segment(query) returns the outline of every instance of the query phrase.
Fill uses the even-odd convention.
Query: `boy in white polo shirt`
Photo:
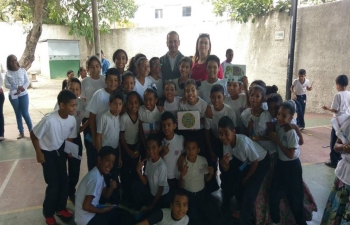
[[[171,112],[167,111],[162,114],[161,119],[161,128],[164,135],[163,144],[163,148],[160,154],[164,161],[167,167],[167,178],[170,189],[173,191],[178,188],[178,182],[175,176],[177,171],[177,162],[180,156],[184,151],[184,138],[182,135],[178,135],[174,133],[176,126],[176,120],[174,116]]]
[[[86,106],[86,110],[90,112],[89,119],[93,145],[91,148],[87,148],[87,156],[89,171],[96,165],[97,160],[96,139],[96,135],[97,121],[99,121],[103,113],[107,112],[109,109],[109,105],[108,105],[110,94],[119,88],[120,82],[120,76],[119,71],[115,68],[111,68],[107,70],[105,81],[106,83],[106,88],[103,88],[96,91],[91,99]]]
[[[109,110],[102,115],[99,121],[97,121],[96,142],[97,152],[103,147],[108,146],[112,147],[115,151],[116,159],[113,168],[108,175],[105,175],[106,182],[111,179],[119,181],[118,177],[120,173],[119,168],[122,166],[121,153],[119,146],[120,121],[120,117],[119,115],[122,109],[123,105],[123,97],[121,92],[114,91],[110,94],[109,103],[110,110]],[[119,202],[119,192],[117,189],[112,198],[114,204]]]
[[[307,97],[306,96],[306,91],[310,91],[312,90],[312,86],[310,86],[309,82],[310,81],[304,77],[306,77],[306,73],[305,69],[300,69],[298,73],[299,78],[294,80],[291,87],[291,92],[296,95],[296,99],[299,104],[301,108],[301,115],[297,117],[297,124],[300,128],[302,131],[305,127],[304,114],[305,114],[306,102]]]
[[[42,164],[44,177],[47,186],[43,206],[43,213],[46,219],[46,224],[51,225],[57,224],[53,214],[67,219],[72,217],[73,213],[66,209],[68,194],[68,181],[66,164],[67,154],[64,152],[65,142],[67,140],[72,142],[77,135],[76,125],[76,121],[73,116],[76,109],[76,97],[74,93],[68,90],[62,90],[57,97],[59,107],[58,111],[54,111],[43,118],[33,129],[30,133],[31,139],[36,152],[37,162]]]
[[[96,206],[100,203],[100,198],[109,199],[113,192],[117,187],[117,183],[114,179],[109,181],[109,187],[106,187],[104,176],[108,174],[112,170],[116,157],[114,149],[108,146],[101,149],[98,154],[98,160],[97,164],[82,180],[79,185],[76,196],[75,213],[75,222],[79,225],[104,225],[115,224],[117,220],[121,221],[119,210],[113,208],[113,206],[106,207],[100,208]]]
[[[189,209],[188,213],[191,223],[196,224],[203,224],[205,220],[208,224],[213,225],[223,225],[222,220],[223,218],[221,212],[216,208],[215,203],[205,187],[205,183],[213,179],[214,173],[214,167],[208,167],[208,163],[205,157],[197,155],[200,151],[197,139],[196,137],[186,136],[185,145],[186,157],[183,161],[181,167],[181,171],[176,171],[179,178],[179,187],[184,189],[188,193],[189,199]]]
[[[222,211],[227,212],[230,210],[230,200],[234,194],[239,203],[240,211],[240,217],[239,215],[240,224],[245,225],[251,224],[251,218],[253,215],[254,203],[258,194],[261,185],[269,168],[270,162],[270,158],[266,150],[257,143],[252,141],[251,139],[244,135],[236,134],[234,124],[230,118],[224,115],[219,121],[219,137],[223,144],[223,157],[220,162],[220,166],[222,167],[222,172],[220,176],[222,181],[221,185],[223,197]]]

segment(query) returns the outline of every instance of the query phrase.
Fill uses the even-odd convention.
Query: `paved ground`
[[[16,140],[18,133],[14,113],[6,96],[4,109],[5,119],[5,134],[6,140],[0,144],[0,225],[34,224],[39,225],[45,224],[41,212],[41,206],[44,195],[45,185],[42,174],[42,169],[40,165],[36,163],[35,152],[29,138],[20,140]],[[306,123],[307,127],[303,132],[305,144],[302,147],[302,151],[301,160],[303,165],[304,179],[311,191],[318,206],[318,212],[313,214],[313,221],[308,223],[314,225],[320,224],[323,211],[334,177],[334,171],[322,163],[328,159],[329,151],[329,142],[330,128],[329,123],[331,116],[330,114],[306,114]],[[38,77],[38,82],[32,83],[33,89],[29,89],[30,101],[30,113],[34,125],[41,119],[43,115],[51,111],[55,104],[57,95],[61,86],[61,80],[48,80],[42,77]],[[81,177],[87,173],[86,164],[86,157],[83,157],[81,169]],[[73,208],[73,205],[69,202],[68,207]],[[24,133],[28,138],[28,131]],[[58,220],[60,224],[64,223]],[[71,220],[70,224],[74,224]]]

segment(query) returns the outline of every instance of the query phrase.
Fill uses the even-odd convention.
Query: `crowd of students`
[[[124,50],[118,48],[112,56],[116,66],[107,70],[105,76],[101,75],[101,62],[96,56],[90,57],[87,63],[88,76],[83,79],[70,78],[66,90],[62,90],[57,97],[57,109],[42,119],[31,131],[31,137],[37,156],[37,161],[43,165],[44,177],[47,184],[43,209],[47,224],[55,224],[54,214],[69,219],[74,214],[66,208],[67,197],[75,204],[75,221],[78,225],[107,224],[160,224],[164,225],[179,224],[231,224],[231,215],[238,224],[303,224],[312,219],[312,214],[317,208],[310,191],[303,181],[301,164],[299,159],[303,138],[294,116],[298,104],[291,100],[283,101],[276,86],[267,87],[263,80],[254,80],[249,87],[247,78],[233,79],[218,79],[222,66],[217,56],[209,55],[204,62],[208,79],[203,81],[192,79],[193,60],[188,57],[182,57],[175,66],[180,74],[177,78],[166,80],[161,72],[162,58],[153,57],[149,60],[142,54],[135,55],[129,64],[130,71],[125,68],[128,57]],[[82,157],[81,131],[83,135],[89,173],[82,179],[76,191],[80,169],[80,159],[64,153],[65,146],[72,142],[79,146],[79,156]],[[178,130],[177,115],[178,111],[200,111],[200,129]],[[211,194],[221,188],[222,197],[221,207]],[[349,149],[348,145],[343,145],[342,149]],[[305,79],[302,69],[299,74]],[[310,89],[307,84],[302,90]],[[226,55],[234,55],[229,50]],[[232,204],[234,196],[237,204]],[[292,90],[298,86],[296,81]],[[68,157],[68,176],[66,167]]]

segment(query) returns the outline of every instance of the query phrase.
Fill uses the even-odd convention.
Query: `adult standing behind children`
[[[200,34],[198,38],[197,38],[195,55],[194,58],[194,62],[192,68],[192,73],[191,78],[195,80],[199,80],[203,81],[208,79],[208,75],[207,70],[206,61],[211,52],[211,46],[210,35],[208,34]],[[223,79],[223,71],[221,66],[220,66],[217,77],[221,79]]]
[[[310,91],[312,90],[312,86],[311,85],[310,87],[309,80],[305,78],[306,76],[306,70],[304,69],[300,69],[298,73],[299,78],[294,80],[291,87],[291,92],[296,95],[296,99],[299,104],[301,108],[301,115],[297,117],[297,124],[300,128],[302,131],[305,127],[305,123],[304,119],[306,104],[306,99],[307,99],[306,95],[306,91]]]
[[[15,55],[9,55],[7,58],[7,72],[5,75],[5,84],[6,88],[10,89],[9,95],[9,99],[12,106],[15,112],[16,116],[17,125],[19,132],[19,136],[16,138],[19,139],[24,138],[24,130],[23,126],[22,117],[23,117],[27,125],[29,131],[33,130],[32,129],[32,122],[30,117],[28,107],[29,109],[29,98],[27,90],[30,84],[26,70],[20,67],[20,66]]]
[[[184,57],[180,51],[178,49],[180,42],[178,33],[175,31],[170,31],[167,35],[167,39],[166,43],[169,50],[164,56],[160,57],[160,58],[162,77],[163,80],[172,80],[180,77],[180,73],[178,65],[179,65],[180,60]]]

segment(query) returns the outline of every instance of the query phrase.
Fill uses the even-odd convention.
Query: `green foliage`
[[[232,18],[237,21],[246,23],[251,18],[254,23],[257,17],[266,15],[273,11],[285,12],[289,12],[291,8],[291,0],[279,0],[275,1],[271,0],[212,0],[214,7],[214,13],[221,16],[226,13]],[[337,0],[301,0],[301,4],[308,5],[312,5],[319,4],[336,1]]]
[[[66,12],[63,18],[61,13],[57,13],[55,17],[61,20],[67,19],[67,24],[70,28],[70,35],[84,36],[86,40],[93,41],[93,26],[92,17],[91,0],[66,0],[61,2],[61,6]],[[137,8],[133,0],[98,0],[99,27],[102,34],[110,31],[110,27],[111,23],[124,21],[128,19],[133,17],[135,12]],[[54,18],[53,15],[49,17]]]

